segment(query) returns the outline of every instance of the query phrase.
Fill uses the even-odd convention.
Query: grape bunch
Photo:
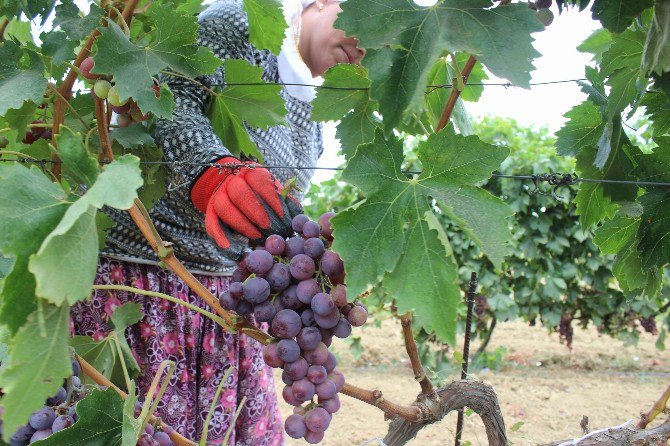
[[[72,360],[72,376],[66,380],[55,395],[46,400],[44,406],[30,416],[28,423],[20,427],[10,438],[10,446],[24,446],[46,438],[54,433],[72,426],[78,419],[75,409],[77,402],[85,396],[85,389],[80,380],[81,367],[76,360]],[[3,422],[0,419],[0,430]],[[68,396],[68,386],[71,390]]]
[[[275,234],[268,237],[263,246],[247,253],[234,272],[231,285],[220,299],[221,306],[242,316],[254,315],[257,322],[269,322],[270,333],[280,340],[264,347],[263,358],[270,367],[283,368],[282,379],[285,384],[282,394],[285,401],[295,407],[293,413],[285,421],[285,432],[294,439],[303,438],[312,445],[321,441],[334,413],[340,409],[339,393],[344,385],[344,375],[336,369],[337,362],[333,353],[327,350],[334,337],[345,338],[351,334],[352,328],[362,326],[368,318],[367,308],[359,302],[348,303],[344,265],[338,254],[329,249],[333,241],[330,219],[334,214],[330,212],[322,215],[316,222],[301,214],[293,218],[292,225],[295,235],[287,239]]]
[[[93,68],[95,64],[93,58],[89,57],[82,61],[80,67],[80,71],[84,78],[94,81],[93,88],[93,94],[101,99],[106,99],[112,107],[112,109],[117,115],[116,123],[120,127],[127,127],[133,122],[142,122],[148,120],[148,114],[143,114],[135,101],[131,98],[122,98],[119,93],[118,90],[111,77],[95,74],[90,72]],[[157,80],[153,78],[153,83],[152,88],[156,97],[159,98],[161,91]]]

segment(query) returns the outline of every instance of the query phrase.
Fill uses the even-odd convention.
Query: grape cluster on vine
[[[143,114],[135,101],[131,98],[122,98],[119,93],[117,87],[112,82],[111,78],[91,73],[95,64],[92,58],[88,57],[82,61],[80,68],[80,72],[86,79],[94,81],[93,88],[93,94],[101,99],[106,99],[112,107],[112,109],[117,115],[116,123],[120,127],[127,127],[133,122],[142,122],[148,120],[148,114]],[[160,98],[160,87],[155,78],[152,88],[156,97]]]
[[[352,328],[362,326],[368,318],[367,308],[359,302],[348,303],[344,265],[338,254],[329,249],[333,240],[330,220],[333,212],[322,214],[317,223],[302,214],[295,216],[291,223],[296,235],[287,239],[275,234],[268,237],[263,247],[258,247],[247,254],[233,274],[233,281],[220,300],[222,306],[243,316],[253,314],[257,322],[269,322],[270,332],[279,340],[264,347],[263,358],[270,367],[283,368],[282,379],[285,384],[282,394],[285,401],[294,406],[294,413],[285,420],[285,432],[292,438],[303,438],[312,445],[321,441],[334,413],[340,409],[339,393],[345,384],[344,375],[336,369],[337,362],[333,353],[327,350],[334,337],[345,338],[351,334]]]

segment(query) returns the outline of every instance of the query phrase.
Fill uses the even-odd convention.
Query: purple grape
[[[81,384],[82,386],[81,380],[78,376],[74,375],[70,377],[70,379],[72,386],[76,389],[81,387]]]
[[[335,327],[339,322],[340,318],[340,314],[337,308],[334,308],[331,313],[324,316],[315,313],[314,316],[316,322],[320,327],[329,329]]]
[[[289,339],[295,337],[299,332],[302,327],[302,321],[300,316],[295,311],[288,309],[284,309],[277,313],[271,323],[271,330],[272,334],[280,338]]]
[[[307,429],[304,419],[301,415],[293,414],[286,418],[285,425],[285,431],[288,436],[295,439],[299,439],[305,436]]]
[[[287,403],[294,406],[298,406],[301,405],[303,401],[302,401],[295,396],[292,385],[286,385],[283,390],[282,392],[282,396]]]
[[[28,444],[28,442],[32,436],[35,432],[35,430],[30,424],[26,424],[19,427],[15,432],[10,438],[11,446]]]
[[[309,431],[314,432],[325,432],[329,425],[332,417],[326,410],[320,407],[316,407],[308,412],[305,416],[305,422],[307,427]]]
[[[136,446],[156,446],[157,442],[153,439],[153,437],[145,432],[141,434],[139,438]]]
[[[296,293],[296,289],[297,289],[296,285],[290,285],[287,289],[283,291],[280,297],[282,304],[285,308],[288,308],[293,310],[297,310],[301,308],[302,304],[300,300],[298,300]]]
[[[78,416],[76,412],[76,403],[68,408],[68,411],[67,415],[71,417],[75,422],[78,420]]]
[[[314,259],[318,259],[325,251],[325,246],[322,240],[318,238],[310,238],[305,241],[304,246],[304,250],[305,254]]]
[[[299,214],[292,218],[292,229],[296,232],[301,233],[303,229],[303,225],[307,222],[311,220],[305,215],[303,214]]]
[[[306,280],[310,278],[314,275],[315,269],[315,264],[313,259],[308,256],[304,254],[299,254],[291,259],[290,266],[290,271],[292,276],[296,279],[301,281]]]
[[[345,285],[339,284],[330,290],[330,294],[336,306],[340,308],[344,307],[347,303],[347,291]]]
[[[67,428],[74,424],[74,420],[71,416],[67,415],[61,415],[56,418],[51,427],[51,428],[54,433]]]
[[[292,339],[281,339],[278,344],[278,352],[280,357],[285,363],[290,362],[297,361],[300,356],[300,348],[296,341]]]
[[[154,440],[156,440],[160,446],[174,446],[174,442],[172,441],[167,433],[162,431],[161,431],[154,433]]]
[[[279,356],[278,347],[278,343],[271,343],[264,346],[262,352],[265,363],[272,367],[276,368],[283,367],[284,363]]]
[[[332,225],[330,219],[336,214],[333,212],[326,212],[318,218],[318,222],[321,228],[321,235],[325,237],[328,240],[332,240],[332,236],[333,230]]]
[[[282,370],[281,378],[283,383],[289,386],[292,385],[295,380],[293,380],[287,372],[285,369],[283,372]]]
[[[298,283],[296,291],[297,298],[303,303],[309,305],[312,299],[315,294],[321,291],[321,288],[317,280],[312,278],[312,279],[305,280]]]
[[[241,282],[232,282],[229,287],[228,291],[230,292],[231,296],[235,298],[236,299],[240,299],[243,295],[243,283]]]
[[[323,407],[326,411],[332,414],[336,413],[340,409],[341,405],[339,398],[336,393],[334,396],[328,399],[323,399],[319,397],[318,400],[319,405]]]
[[[272,267],[274,263],[274,260],[272,256],[268,251],[258,249],[251,252],[246,256],[245,261],[248,270],[256,274],[266,274]]]
[[[336,386],[337,391],[340,392],[342,391],[345,382],[345,378],[343,374],[337,370],[335,370],[328,374],[328,379],[334,382]]]
[[[30,444],[47,438],[54,433],[52,431],[51,429],[44,429],[42,430],[38,430],[31,436],[29,445]]]
[[[244,299],[250,303],[255,304],[260,303],[264,301],[269,297],[270,293],[270,286],[268,282],[263,278],[255,277],[250,279],[244,284],[243,289]]]
[[[153,436],[155,430],[153,425],[149,424],[148,423],[145,427],[145,432],[150,435]]]
[[[273,256],[283,256],[286,244],[284,239],[280,235],[274,234],[269,236],[266,240],[264,245],[266,250]]]
[[[317,444],[321,442],[325,436],[325,432],[315,432],[308,430],[304,437],[305,441],[309,444]]]
[[[240,300],[235,310],[236,313],[241,316],[246,316],[252,314],[253,310],[253,305],[245,300]]]
[[[290,238],[286,242],[286,247],[285,252],[287,258],[291,259],[297,255],[304,253],[304,246],[305,240],[301,237],[295,236]]]
[[[350,324],[355,327],[359,327],[365,324],[367,320],[368,314],[366,310],[362,307],[356,305],[351,309],[347,315],[347,319]]]
[[[276,309],[274,305],[271,301],[266,301],[253,306],[253,313],[255,317],[257,322],[268,322],[272,320],[276,313]]]
[[[302,415],[306,414],[307,410],[306,407],[300,406],[296,406],[295,408],[294,406],[293,413],[295,414]]]
[[[332,352],[329,351],[327,360],[325,361],[323,365],[326,370],[327,373],[329,374],[335,370],[337,364],[337,360],[335,356]]]
[[[316,385],[316,393],[320,398],[327,399],[332,398],[337,393],[337,389],[335,383],[329,379],[324,382]]]
[[[306,327],[314,326],[316,322],[315,321],[314,314],[312,310],[308,308],[308,309],[303,310],[301,314],[301,318],[302,324]]]
[[[307,377],[313,384],[317,385],[326,382],[327,378],[327,373],[326,368],[322,365],[310,365],[307,371]]]
[[[302,350],[312,350],[316,348],[321,341],[322,337],[320,331],[315,327],[309,327],[309,326],[301,329],[300,333],[297,335],[296,340],[298,344]]]
[[[346,338],[350,335],[352,331],[352,327],[350,323],[346,319],[340,318],[338,323],[333,329],[333,335],[337,337],[342,339]]]
[[[251,273],[244,265],[240,263],[233,273],[231,279],[232,282],[244,282],[251,274]]]
[[[311,305],[311,309],[314,311],[315,315],[326,316],[333,312],[336,308],[334,303],[329,294],[325,293],[318,293],[312,298]]]
[[[234,311],[238,304],[238,300],[234,298],[231,294],[229,290],[228,290],[223,293],[219,299],[219,304],[225,309],[230,311]]]
[[[81,371],[81,367],[79,363],[76,359],[73,359],[72,362],[72,374],[75,376],[80,376]]]
[[[267,274],[266,279],[270,285],[272,292],[281,292],[289,286],[291,282],[291,276],[289,268],[287,265],[280,263],[275,263]]]
[[[344,266],[342,261],[339,255],[332,251],[326,251],[321,258],[320,265],[321,271],[329,277],[333,277],[341,275],[344,271]]]
[[[66,401],[67,395],[67,390],[63,387],[62,387],[58,389],[57,393],[53,396],[47,399],[46,404],[50,406],[53,406],[58,405]]]
[[[321,228],[320,228],[318,223],[313,221],[308,221],[303,224],[302,231],[301,231],[304,236],[308,238],[318,237],[320,233]]]
[[[303,356],[307,362],[311,365],[323,365],[327,361],[328,357],[328,349],[324,343],[320,343],[314,350],[304,351]]]
[[[315,394],[316,389],[314,384],[304,377],[303,379],[295,381],[292,385],[293,394],[295,398],[303,402],[310,400]]]
[[[306,377],[308,372],[309,366],[307,362],[304,358],[300,357],[299,359],[293,362],[287,363],[284,366],[284,371],[291,380],[296,381],[302,379]]]
[[[48,407],[43,407],[36,412],[34,412],[30,417],[29,422],[30,426],[36,430],[42,430],[50,428],[56,418],[56,413],[52,408]]]
[[[275,314],[284,309],[286,309],[285,308],[280,298],[276,297],[272,300],[273,305],[275,306],[276,312]]]

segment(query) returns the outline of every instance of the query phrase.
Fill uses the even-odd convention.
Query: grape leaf
[[[418,154],[425,170],[416,180],[406,177],[400,170],[403,157],[401,144],[393,136],[387,140],[379,130],[373,143],[360,145],[342,175],[342,179],[361,189],[367,199],[333,217],[336,238],[332,249],[341,255],[346,267],[348,288],[355,296],[376,285],[389,272],[411,259],[426,258],[433,264],[445,266],[444,259],[438,261],[436,252],[449,252],[447,247],[439,248],[433,243],[441,238],[428,231],[426,213],[431,211],[430,203],[433,198],[460,218],[458,222],[477,235],[482,250],[496,263],[502,254],[499,244],[504,244],[505,239],[490,244],[491,238],[479,231],[484,227],[498,231],[501,225],[489,223],[488,210],[497,207],[489,202],[493,197],[476,192],[452,207],[449,200],[458,199],[461,189],[478,191],[472,185],[489,177],[492,171],[498,167],[507,154],[506,149],[483,144],[477,138],[458,135],[449,127],[442,132],[432,136],[420,146]],[[416,299],[444,304],[454,296],[456,284],[443,288],[451,279],[445,269],[445,277],[433,278],[427,268],[417,269],[414,263],[414,274],[405,276],[402,291],[383,282],[388,293],[406,301],[407,308],[425,307]],[[426,329],[437,332],[443,339],[454,339],[453,326],[446,319],[440,326],[427,325]],[[402,294],[408,288],[426,290],[430,287],[430,294]],[[475,208],[480,221],[476,225],[472,220]],[[443,308],[434,305],[433,311],[442,315]],[[502,237],[511,237],[504,222],[506,233]],[[434,324],[436,320],[428,320],[426,324]]]
[[[0,252],[16,259],[12,272],[7,276],[2,292],[2,306],[0,310],[0,322],[8,326],[13,334],[25,322],[27,317],[35,308],[35,282],[33,277],[28,271],[28,257],[37,251],[42,242],[57,225],[68,208],[63,190],[56,184],[52,182],[36,167],[27,168],[17,163],[12,164],[0,163],[0,238]]]
[[[139,159],[131,155],[124,155],[106,166],[95,182],[84,195],[71,205],[57,226],[44,240],[38,252],[31,258],[29,268],[35,276],[37,285],[36,291],[38,295],[53,303],[59,305],[65,301],[72,303],[84,299],[90,294],[97,263],[94,258],[98,248],[95,221],[95,211],[105,205],[120,209],[129,209],[137,195],[136,191],[142,184],[139,167]],[[70,256],[58,256],[58,251],[70,252]],[[74,235],[79,239],[79,246],[71,240]],[[64,275],[61,271],[71,271],[71,276]],[[67,247],[68,242],[77,250]]]
[[[130,388],[128,389],[127,396],[124,402],[123,407],[122,436],[122,444],[136,445],[140,435],[143,422],[141,418],[135,418],[135,406],[138,400],[138,396],[136,394],[136,385],[134,381],[130,381]]]
[[[603,27],[615,33],[620,33],[626,30],[636,16],[646,9],[654,5],[654,0],[637,0],[633,1],[627,0],[595,0],[591,9],[594,20],[599,20]]]
[[[117,128],[110,131],[110,138],[120,144],[125,149],[129,149],[144,145],[151,146],[156,146],[154,139],[145,126],[139,123],[134,123],[127,127]],[[142,157],[142,161],[146,161],[146,159]]]
[[[59,26],[72,41],[78,41],[86,39],[97,26],[100,25],[101,20],[105,13],[97,4],[93,3],[89,4],[90,8],[89,13],[85,15],[80,11],[79,7],[70,0],[62,1],[55,9],[56,13],[53,24],[54,27]]]
[[[249,36],[249,42],[259,49],[268,49],[277,56],[279,54],[285,34],[286,23],[282,9],[282,3],[277,0],[244,0],[244,9],[248,16]]]
[[[670,70],[670,3],[666,1],[660,1],[655,4],[653,18],[649,26],[642,61],[642,66],[644,73],[648,76],[652,73],[662,75]]]
[[[431,7],[422,7],[410,0],[392,0],[384,2],[370,2],[366,0],[350,0],[342,4],[343,11],[336,20],[335,26],[356,37],[368,51],[362,63],[369,69],[372,85],[371,96],[379,102],[381,112],[384,116],[384,126],[387,131],[393,128],[402,120],[407,121],[412,114],[421,112],[428,73],[435,62],[445,50],[453,52],[462,51],[475,55],[493,73],[523,87],[529,87],[530,73],[533,69],[532,60],[539,55],[532,46],[531,33],[541,31],[543,27],[534,14],[525,4],[514,4],[494,9],[491,0],[445,0]],[[507,45],[508,41],[514,41],[515,45]]]
[[[367,89],[371,86],[365,68],[349,64],[337,64],[324,74],[323,88],[319,90],[313,102],[312,119],[319,121],[334,121],[341,119],[340,123],[337,127],[336,137],[341,141],[342,152],[347,158],[354,154],[357,146],[373,140],[376,127],[381,123],[373,114],[377,108],[377,102],[370,99],[368,90],[337,90],[328,88],[346,88]]]
[[[646,108],[645,114],[649,116],[652,122],[653,134],[654,138],[667,134],[670,130],[670,103],[667,96],[660,92],[647,92],[642,98],[640,105]]]
[[[27,130],[27,126],[35,119],[34,116],[37,107],[35,103],[29,100],[23,103],[21,107],[17,109],[12,109],[8,110],[5,116],[7,123],[11,128],[16,130],[16,137],[13,139],[17,142],[22,141]]]
[[[256,85],[230,85],[222,89],[216,86],[216,93],[211,102],[207,114],[210,118],[215,132],[230,151],[236,153],[244,153],[262,160],[262,154],[251,140],[245,127],[245,123],[251,127],[266,128],[273,125],[285,125],[286,110],[284,101],[280,95],[282,87],[278,85],[268,83],[267,87],[260,88]],[[250,65],[247,61],[230,59],[224,62],[225,78],[227,83],[237,84],[260,83],[263,68]]]
[[[164,117],[170,119],[174,103],[171,95],[164,84],[159,98],[154,94],[152,77],[168,67],[173,71],[193,77],[205,74],[212,74],[221,63],[208,47],[200,47],[196,44],[197,32],[197,23],[195,18],[177,12],[169,5],[154,4],[146,13],[157,27],[146,35],[142,42],[150,42],[143,46],[139,46],[129,41],[119,26],[108,19],[108,26],[99,28],[101,35],[96,41],[93,73],[102,74],[111,74],[122,98],[132,97],[139,106],[143,113],[151,112],[157,117]]]
[[[42,103],[43,96],[47,85],[47,80],[43,74],[44,66],[39,55],[32,51],[24,50],[12,41],[5,41],[0,47],[0,116],[4,116],[9,109],[19,109],[25,101],[30,100],[38,104]]]
[[[0,3],[0,16],[6,15],[19,17],[22,12],[31,20],[38,16],[42,16],[42,20],[40,26],[44,26],[48,17],[55,6],[56,0],[32,0],[28,1],[4,1]]]
[[[596,30],[576,48],[581,52],[593,54],[593,60],[600,65],[602,60],[603,53],[607,51],[611,45],[612,41],[612,33],[605,29],[601,28]]]
[[[64,379],[71,375],[72,371],[68,347],[69,331],[69,305],[57,307],[41,302],[42,321],[37,310],[30,315],[25,325],[21,327],[12,340],[10,351],[10,359],[0,375],[0,385],[4,393],[0,401],[4,407],[3,422],[3,437],[6,442],[19,426],[25,424],[31,414],[42,406],[47,398],[54,395],[62,385]]]
[[[638,242],[636,239],[631,239],[628,244],[619,251],[612,266],[612,272],[617,279],[622,290],[628,292],[642,288],[654,288],[655,284],[658,280],[658,268],[646,269],[642,267],[642,260],[640,252],[637,248]],[[647,295],[651,295],[656,294],[649,291],[646,291]]]
[[[79,42],[74,40],[69,40],[64,32],[60,31],[53,31],[46,33],[40,33],[40,39],[42,42],[42,53],[52,58],[51,63],[57,65],[75,58],[74,50],[79,44]]]
[[[124,401],[114,389],[109,388],[103,391],[95,389],[82,400],[77,403],[76,410],[78,417],[77,422],[69,428],[60,431],[39,442],[40,446],[122,446],[122,430]]]
[[[612,219],[605,222],[600,227],[596,229],[595,234],[594,241],[598,246],[603,254],[615,254],[622,250],[634,237],[638,229],[640,223],[639,219],[629,217],[621,215],[617,215]]]
[[[604,129],[603,121],[598,107],[592,102],[588,100],[574,107],[563,116],[570,120],[556,133],[557,140],[556,145],[557,151],[560,155],[567,156],[575,156],[583,150],[581,149],[596,147]]]
[[[57,151],[58,155],[62,162],[63,173],[75,182],[90,186],[94,183],[98,176],[99,172],[98,161],[90,155],[84,145],[82,135],[74,132],[66,126],[61,126],[60,132],[56,137],[58,150]]]

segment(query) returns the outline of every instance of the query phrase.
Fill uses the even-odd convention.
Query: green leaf
[[[31,258],[29,269],[35,275],[37,284],[36,292],[40,296],[58,305],[65,301],[72,303],[84,299],[89,295],[95,274],[95,259],[98,248],[98,241],[95,223],[95,210],[107,205],[119,209],[129,209],[137,195],[136,191],[142,184],[139,168],[139,159],[131,155],[124,155],[106,166],[95,182],[84,195],[71,205],[56,228],[45,238],[38,252]],[[61,271],[69,271],[71,276],[64,275]],[[63,251],[70,255],[63,256]]]
[[[256,85],[228,85],[223,90],[216,88],[217,93],[214,97],[207,113],[211,120],[215,132],[221,139],[225,146],[235,153],[244,153],[262,159],[262,155],[256,146],[250,139],[244,125],[245,123],[252,127],[267,128],[273,125],[285,125],[286,110],[284,101],[280,95],[282,87],[278,85],[269,83],[261,88]],[[260,83],[264,82],[261,77],[263,69],[252,65],[243,60],[226,60],[224,66],[226,83],[237,84]]]
[[[21,108],[24,102],[30,100],[38,104],[42,103],[43,96],[47,86],[47,80],[43,74],[44,66],[38,54],[31,51],[25,51],[12,41],[4,41],[0,46],[0,116],[4,115],[8,110]]]
[[[63,2],[55,8],[56,13],[53,24],[54,26],[60,26],[62,29],[72,41],[78,41],[86,39],[96,27],[100,25],[101,20],[105,13],[97,4],[93,3],[89,4],[90,8],[89,13],[85,15],[80,11],[79,7],[70,0]]]
[[[606,83],[611,88],[609,98],[607,109],[607,113],[608,117],[619,115],[625,108],[633,103],[638,96],[644,89],[645,85],[638,86],[639,73],[639,69],[622,69],[617,71],[611,75]]]
[[[61,126],[60,132],[56,137],[58,148],[58,155],[62,162],[63,169],[63,173],[76,183],[80,183],[89,186],[93,184],[97,178],[99,173],[98,161],[87,151],[83,143],[82,135],[74,132],[66,126]]]
[[[36,167],[27,168],[17,163],[12,164],[0,163],[0,216],[0,252],[16,259],[11,273],[7,276],[2,292],[2,306],[0,310],[0,322],[8,326],[13,333],[25,322],[27,317],[36,307],[34,278],[28,271],[28,257],[37,251],[43,241],[58,224],[67,209],[64,192],[58,185],[52,182]]]
[[[128,389],[128,395],[124,402],[123,409],[122,436],[122,444],[135,445],[140,435],[143,422],[139,417],[135,419],[135,406],[138,400],[136,393],[136,386],[134,381],[130,381],[130,389]]]
[[[342,120],[337,129],[336,137],[341,141],[342,151],[346,158],[354,154],[358,145],[372,141],[379,122],[372,114],[377,108],[376,102],[370,99],[368,90],[352,90],[355,89],[366,89],[370,87],[370,81],[364,68],[349,64],[337,64],[324,73],[323,89],[319,89],[316,97],[313,102],[312,119],[319,121],[331,121]],[[344,88],[353,88],[350,91]],[[343,89],[336,90],[338,87]]]
[[[601,28],[596,30],[576,48],[581,52],[593,54],[593,59],[597,64],[601,64],[603,53],[607,51],[611,45],[612,41],[612,34],[607,29]]]
[[[143,113],[151,112],[157,117],[171,118],[174,103],[167,87],[161,89],[160,97],[156,98],[153,88],[153,77],[168,67],[173,71],[192,77],[213,73],[222,61],[216,57],[209,48],[200,47],[196,44],[197,34],[197,23],[195,17],[181,14],[169,5],[153,4],[146,14],[156,26],[144,37],[143,42],[150,42],[145,45],[139,46],[129,41],[119,26],[108,19],[108,26],[99,28],[101,35],[96,41],[93,73],[102,74],[111,74],[122,98],[132,97],[139,106]]]
[[[667,134],[670,130],[670,103],[667,96],[661,92],[647,92],[642,98],[640,105],[646,107],[646,114],[649,115],[652,122],[653,132],[654,138]]]
[[[654,5],[654,0],[637,0],[633,1],[627,0],[595,0],[591,9],[594,20],[598,20],[602,23],[603,27],[615,33],[620,33],[626,30],[636,16],[646,9]]]
[[[53,434],[46,439],[39,442],[40,446],[122,446],[122,433],[124,402],[114,389],[109,388],[103,391],[95,389],[82,400],[77,403],[76,410],[79,419],[73,426]]]
[[[529,87],[530,73],[533,69],[532,60],[539,55],[533,48],[530,34],[544,29],[526,4],[514,4],[499,8],[492,8],[493,4],[490,0],[445,0],[431,7],[422,7],[410,0],[393,0],[382,2],[370,2],[366,0],[350,0],[342,4],[343,11],[335,22],[336,27],[357,38],[368,51],[362,63],[369,69],[372,85],[371,96],[379,102],[385,128],[388,132],[402,120],[407,121],[412,114],[421,112],[428,73],[435,62],[445,51],[456,52],[462,51],[474,55],[493,73],[523,87]],[[514,45],[507,45],[508,41],[514,41]]]
[[[464,364],[465,362],[464,358],[462,353],[456,350],[454,350],[452,355],[454,360],[457,364]]]
[[[5,116],[7,123],[12,129],[16,130],[16,136],[14,139],[17,143],[22,141],[30,123],[36,118],[34,116],[37,105],[30,100],[23,103],[21,107],[17,109],[12,109],[8,110]]]
[[[653,190],[646,193],[640,198],[643,208],[643,212],[640,225],[638,232],[639,243],[638,248],[641,254],[642,262],[642,266],[647,269],[657,266],[662,266],[670,262],[670,193],[663,190]]]
[[[603,254],[616,254],[626,246],[634,237],[638,229],[640,223],[639,219],[618,215],[614,218],[607,221],[595,231],[594,241],[598,246]]]
[[[52,57],[52,63],[57,65],[76,58],[75,49],[80,43],[77,41],[67,39],[66,34],[61,31],[52,31],[47,33],[40,33],[40,39],[42,42],[42,50],[43,54]]]
[[[637,248],[638,244],[638,240],[634,239],[619,251],[612,266],[612,272],[617,279],[622,290],[628,292],[645,287],[656,281],[656,274],[653,269],[645,269],[642,265],[642,260],[640,252]]]
[[[42,303],[43,321],[38,317],[38,310],[31,314],[25,325],[21,327],[12,340],[9,360],[0,377],[0,386],[5,394],[0,401],[5,410],[3,416],[3,437],[6,442],[19,426],[25,424],[31,414],[42,406],[47,398],[55,394],[62,385],[64,379],[73,373],[68,349],[69,329],[69,306],[65,305],[58,307]]]
[[[593,102],[587,100],[582,103],[574,107],[563,116],[570,120],[556,133],[557,140],[556,145],[557,151],[560,155],[567,156],[575,156],[583,150],[581,149],[596,147],[604,129],[603,121],[599,109]]]
[[[109,132],[111,139],[117,142],[125,149],[129,149],[144,145],[151,146],[156,146],[154,139],[145,126],[139,123],[134,123],[127,127],[115,128]],[[143,158],[144,161],[147,161]]]
[[[642,68],[647,77],[652,73],[662,75],[670,70],[670,2],[664,1],[657,1],[654,7],[654,14],[647,35],[642,62]]]
[[[512,432],[516,432],[520,430],[521,428],[525,423],[521,421],[514,423],[510,428]]]
[[[386,140],[381,132],[377,132],[374,143],[359,146],[342,175],[344,180],[360,188],[367,195],[365,200],[333,217],[335,232],[334,250],[342,256],[347,272],[347,285],[352,295],[358,295],[387,276],[383,283],[387,293],[397,298],[403,309],[418,309],[416,315],[429,331],[435,331],[442,339],[452,339],[455,334],[455,313],[459,292],[455,281],[457,276],[447,238],[433,225],[430,202],[435,199],[458,216],[478,238],[483,250],[495,262],[503,254],[497,243],[504,244],[510,235],[508,230],[492,245],[489,236],[481,233],[480,229],[486,227],[500,229],[490,222],[500,216],[488,217],[488,210],[492,207],[473,184],[488,178],[506,156],[506,149],[483,144],[475,137],[456,135],[450,127],[430,138],[419,149],[419,157],[424,167],[423,173],[417,179],[411,179],[401,173],[402,147],[394,137]],[[463,207],[458,203],[452,208],[451,200],[463,189],[470,191]],[[480,222],[474,224],[475,208]]]
[[[268,49],[277,56],[280,51],[284,37],[286,24],[282,10],[282,3],[277,0],[244,0],[244,9],[248,16],[249,30],[249,42],[259,49]]]

